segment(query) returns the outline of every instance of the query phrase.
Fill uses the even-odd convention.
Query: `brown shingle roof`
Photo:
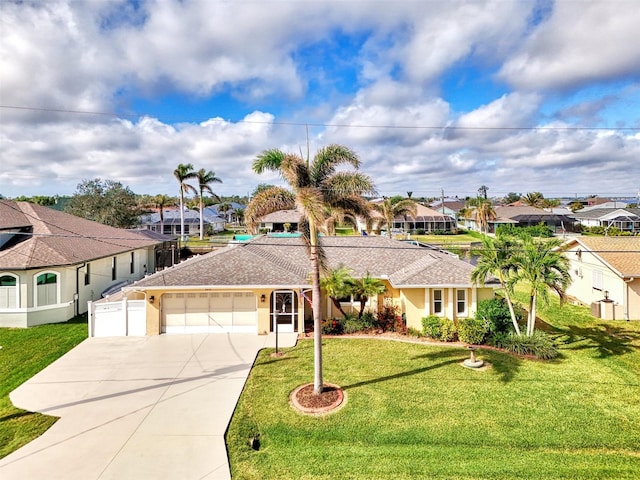
[[[623,277],[640,277],[640,237],[599,237],[581,236],[575,240],[587,250],[591,251],[619,274]]]
[[[5,230],[17,218],[23,219],[29,224],[28,231],[15,235],[14,239],[0,248],[0,270],[28,269],[64,265],[71,265],[129,251],[158,243],[158,241],[150,239],[131,231],[115,228],[31,203],[2,200],[0,204],[0,223],[0,230]]]
[[[136,283],[137,287],[168,286],[283,286],[306,286],[310,284],[309,275],[311,269],[305,246],[300,238],[275,238],[264,236],[252,241],[195,258],[167,270],[159,272]],[[362,277],[369,273],[376,278],[388,278],[393,286],[446,285],[469,285],[473,266],[448,254],[381,237],[331,237],[322,237],[328,268],[335,268],[344,265],[350,268],[354,277]]]

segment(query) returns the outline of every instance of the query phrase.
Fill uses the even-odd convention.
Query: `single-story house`
[[[206,207],[204,209],[207,214],[223,218],[228,223],[237,223],[247,206],[236,202],[226,202]]]
[[[459,211],[466,207],[465,202],[458,199],[445,199],[443,203],[441,199],[430,204],[430,208],[442,214],[452,216],[450,217],[456,218]]]
[[[640,233],[640,210],[636,209],[616,208],[592,208],[587,210],[587,209],[578,210],[572,214],[580,224],[586,227],[602,227],[606,229],[613,227],[617,228],[622,231],[633,233]]]
[[[395,232],[406,233],[410,233],[422,230],[427,233],[437,231],[454,231],[457,227],[457,222],[455,218],[447,214],[442,213],[420,204],[416,203],[417,214],[415,218],[405,215],[395,217],[393,221],[392,230]],[[383,217],[378,211],[372,211],[371,213],[373,220],[373,228],[377,231],[382,224],[375,219]],[[363,219],[359,219],[359,229],[363,231],[366,227]]]
[[[578,236],[565,243],[565,254],[569,260],[572,282],[566,293],[571,297],[584,305],[592,305],[592,312],[599,317],[609,319],[627,320],[631,319],[640,320],[640,237],[604,237]]]
[[[140,224],[143,228],[162,233],[166,235],[180,235],[181,223],[180,208],[163,209],[163,219],[160,219],[160,212],[154,212],[140,216]],[[184,209],[184,235],[199,235],[200,231],[200,214],[198,210]],[[203,222],[205,232],[210,231],[214,233],[223,231],[225,227],[225,219],[205,210]]]
[[[282,210],[270,213],[260,218],[260,221],[257,228],[259,232],[284,232],[289,231],[293,232],[297,231],[301,216],[301,211],[294,209],[289,210]]]
[[[35,204],[0,199],[0,327],[25,327],[48,323],[63,322],[87,311],[87,302],[101,298],[101,293],[115,284],[131,283],[155,271],[155,248],[159,241],[132,231],[115,228]]]
[[[184,262],[172,268],[161,271],[124,288],[115,309],[123,308],[118,315],[107,309],[106,301],[97,302],[91,307],[90,332],[94,335],[124,335],[132,331],[148,335],[188,332],[253,332],[263,334],[274,331],[303,332],[312,324],[310,264],[302,239],[294,237],[274,237],[263,235],[245,243],[236,244]],[[385,282],[387,292],[368,300],[368,309],[375,313],[380,305],[393,304],[405,316],[407,325],[420,330],[422,317],[433,314],[455,319],[474,315],[479,301],[493,297],[493,285],[475,285],[470,279],[473,266],[448,253],[377,236],[356,236],[338,237],[326,236],[321,239],[329,269],[344,265],[350,268],[354,277],[362,277],[368,274]],[[329,318],[339,315],[329,298],[323,298],[322,317]],[[130,325],[126,312],[128,303],[136,307],[136,326]],[[353,299],[345,299],[345,307],[350,308],[360,304]]]
[[[561,233],[570,232],[574,230],[575,219],[565,209],[559,210],[555,209],[547,210],[530,206],[495,206],[496,219],[488,221],[489,232],[494,233],[499,225],[510,224],[519,227],[526,227],[538,225],[542,223],[548,226],[555,233]]]

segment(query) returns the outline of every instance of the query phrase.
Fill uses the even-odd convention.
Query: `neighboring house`
[[[118,229],[35,204],[0,199],[0,327],[25,327],[47,323],[64,322],[87,310],[87,302],[101,298],[101,293],[115,284],[131,283],[155,271],[155,259],[154,248],[159,242],[132,231]]]
[[[423,205],[416,203],[417,215],[414,219],[407,215],[395,217],[393,222],[392,229],[395,232],[408,233],[415,233],[420,230],[426,233],[437,232],[451,232],[457,229],[457,222],[455,218],[432,209]],[[382,215],[376,211],[372,211],[373,224],[374,230],[379,230],[381,224],[377,222],[376,218],[382,218]],[[359,219],[359,229],[362,230],[366,229],[364,220]],[[381,230],[384,231],[386,227],[384,225]]]
[[[612,227],[618,228],[619,230],[635,234],[640,233],[640,210],[636,209],[616,208],[595,208],[591,209],[583,209],[576,211],[573,215],[580,224],[585,227],[602,227],[606,230]]]
[[[154,251],[155,267],[156,271],[165,268],[171,267],[180,262],[180,252],[177,237],[163,234],[155,231],[141,228],[130,230],[157,242],[154,246]]]
[[[161,221],[159,212],[155,212],[140,216],[140,223],[143,228],[168,235],[180,235],[181,223],[180,210],[175,208],[163,210],[164,221]],[[198,210],[185,209],[184,214],[184,234],[194,236],[199,235],[200,231],[200,215]],[[216,215],[209,213],[205,210],[203,223],[206,235],[208,231],[215,233],[224,231],[225,219]]]
[[[262,217],[258,225],[258,231],[277,232],[283,232],[287,231],[294,232],[298,230],[298,226],[301,216],[300,210],[292,209],[294,210],[282,210],[271,213]]]
[[[233,223],[238,222],[238,218],[239,214],[245,210],[246,207],[247,206],[236,202],[230,202],[228,203],[223,203],[210,206],[204,209],[209,215],[213,216],[217,216],[223,218],[228,223]]]
[[[596,316],[608,319],[627,320],[631,319],[640,320],[640,237],[604,237],[578,236],[565,243],[566,255],[569,260],[572,283],[567,290],[568,295],[584,304],[593,306],[592,311]]]
[[[573,231],[576,222],[565,209],[551,209],[551,211],[530,206],[495,206],[496,219],[488,221],[489,233],[495,233],[498,225],[510,224],[519,227],[535,226],[541,224],[545,224],[555,233],[563,233]],[[471,225],[476,221],[470,220]]]
[[[135,327],[127,322],[127,315],[107,313],[109,302],[101,301],[93,305],[90,326],[93,335],[123,335],[133,331],[148,335],[182,332],[251,332],[262,334],[275,331],[301,333],[312,324],[310,266],[306,248],[300,238],[261,236],[249,242],[232,246],[192,259],[139,281],[123,290],[124,297],[116,306],[131,303],[140,314],[135,319]],[[493,287],[489,285],[474,285],[470,279],[473,266],[450,254],[377,236],[327,237],[322,238],[328,268],[335,268],[344,265],[350,268],[354,277],[370,275],[383,281],[387,287],[386,293],[369,300],[367,308],[374,313],[381,305],[395,305],[405,317],[407,326],[422,329],[421,318],[431,314],[461,319],[474,315],[479,301],[493,297]],[[339,315],[326,295],[323,299],[322,316],[327,318]],[[354,298],[345,301],[346,308],[358,306]]]
[[[450,216],[456,219],[458,213],[461,209],[465,208],[465,202],[457,199],[445,199],[444,203],[440,200],[435,202],[430,205],[430,208],[442,214]]]
[[[585,206],[579,211],[587,211],[595,209],[603,208],[610,209],[626,209],[629,203],[621,201],[610,200],[608,201],[604,201],[590,205]],[[599,199],[602,200],[607,200],[605,199]]]

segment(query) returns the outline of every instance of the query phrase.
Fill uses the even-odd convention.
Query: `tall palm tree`
[[[181,226],[180,235],[181,241],[184,234],[184,194],[190,192],[197,194],[196,188],[186,182],[187,180],[196,178],[196,173],[192,164],[191,163],[185,164],[180,163],[173,173],[179,184],[180,214]]]
[[[569,270],[569,260],[557,249],[562,243],[561,239],[537,240],[530,237],[525,237],[520,252],[515,259],[518,270],[513,280],[517,282],[523,280],[527,282],[529,287],[529,311],[527,325],[527,335],[532,335],[535,328],[537,297],[541,298],[547,303],[549,290],[555,291],[560,298],[561,304],[565,296],[565,292],[571,281]]]
[[[337,167],[344,165],[350,166],[357,170],[361,163],[356,153],[347,147],[334,144],[322,148],[314,155],[312,162],[308,157],[305,161],[300,155],[284,153],[276,149],[263,151],[254,161],[253,168],[256,173],[260,174],[268,170],[279,172],[292,189],[291,195],[287,197],[280,188],[270,189],[255,196],[251,204],[262,201],[263,205],[248,206],[245,216],[248,224],[256,225],[258,216],[286,208],[290,208],[291,200],[301,214],[299,229],[305,242],[311,265],[312,295],[312,304],[314,328],[314,393],[320,394],[323,388],[322,371],[321,295],[320,280],[321,269],[324,269],[324,254],[318,234],[326,219],[326,206],[353,211],[366,209],[366,203],[361,195],[374,194],[375,188],[372,180],[367,176],[355,171],[337,171]]]
[[[496,212],[490,200],[478,197],[468,201],[468,204],[471,209],[472,215],[477,225],[479,225],[481,232],[488,233],[488,223],[496,218]]]
[[[370,298],[385,293],[387,289],[383,281],[379,279],[370,276],[369,271],[365,276],[351,281],[352,287],[352,294],[359,299],[360,307],[358,318],[362,318],[366,303]]]
[[[198,182],[199,194],[199,203],[200,223],[199,227],[200,231],[200,240],[204,239],[204,214],[203,216],[204,205],[203,198],[204,192],[209,192],[218,202],[220,199],[213,191],[210,186],[211,183],[222,183],[221,179],[215,176],[215,174],[212,170],[207,171],[203,168],[202,168],[196,172],[196,177]]]
[[[320,280],[320,286],[331,300],[335,306],[346,319],[347,314],[342,307],[340,300],[342,298],[351,295],[353,279],[351,275],[351,270],[347,267],[343,265],[341,266],[330,270],[323,275]]]
[[[510,278],[516,272],[518,267],[515,261],[515,253],[518,246],[515,240],[504,238],[493,239],[490,237],[483,237],[482,242],[482,249],[473,252],[474,255],[478,255],[478,262],[472,273],[471,278],[474,283],[480,284],[485,282],[488,275],[496,275],[504,291],[514,329],[517,335],[521,334],[520,329],[515,314],[511,297],[513,290]]]
[[[164,209],[166,206],[170,206],[174,205],[174,197],[164,194],[158,194],[152,198],[154,206],[158,209],[160,217],[160,232],[164,234]]]
[[[417,215],[417,206],[416,202],[410,199],[400,199],[396,197],[394,198],[384,198],[382,202],[372,205],[374,210],[381,214],[382,218],[378,223],[378,228],[386,224],[387,236],[391,239],[391,231],[393,227],[393,222],[396,217],[407,215],[414,219]]]

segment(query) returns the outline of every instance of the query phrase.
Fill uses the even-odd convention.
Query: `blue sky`
[[[0,195],[72,194],[83,179],[100,178],[120,181],[137,193],[178,193],[171,171],[181,162],[212,170],[224,181],[215,188],[220,195],[248,194],[260,183],[280,183],[276,176],[254,174],[250,165],[257,154],[270,147],[298,153],[305,146],[308,123],[312,151],[328,143],[342,143],[354,149],[362,158],[362,170],[374,179],[382,196],[414,192],[414,196],[475,195],[479,186],[487,185],[491,196],[539,191],[548,197],[566,195],[636,195],[640,189],[640,51],[636,41],[640,10],[634,0],[471,0],[342,0],[326,1],[108,0],[97,2],[54,0],[43,2],[0,2],[0,159]]]

